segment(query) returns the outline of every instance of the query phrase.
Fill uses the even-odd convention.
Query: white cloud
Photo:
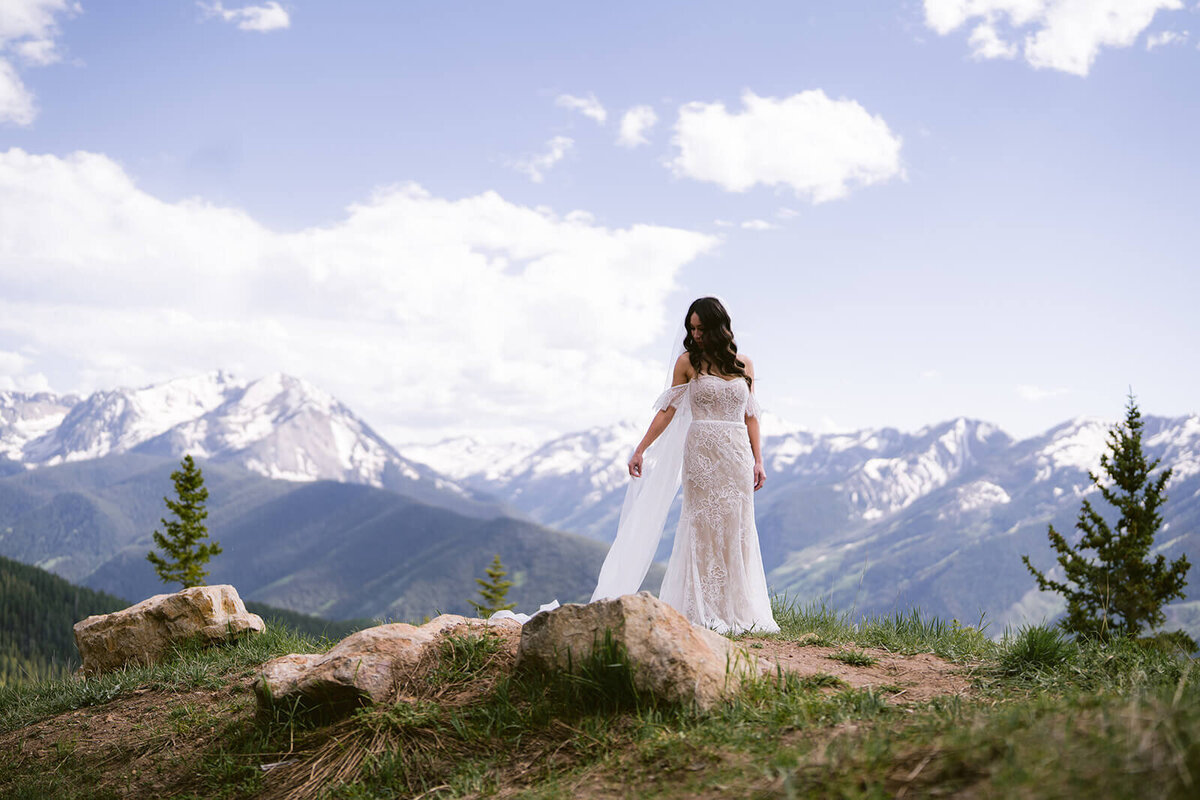
[[[1149,35],[1146,41],[1146,48],[1148,52],[1163,46],[1175,44],[1182,44],[1189,38],[1189,31],[1168,31],[1158,33]]]
[[[1032,402],[1036,402],[1066,394],[1070,391],[1065,388],[1058,388],[1048,389],[1032,385],[1019,385],[1015,389],[1022,399]]]
[[[620,130],[616,143],[624,147],[631,148],[650,143],[646,133],[657,124],[658,118],[652,107],[645,105],[640,105],[628,109],[622,117],[620,124]]]
[[[972,31],[968,40],[974,56],[981,59],[990,59],[1001,58],[1010,59],[1015,57],[1019,50],[1018,46],[1014,43],[1004,41],[1000,36],[995,27],[991,22],[986,21],[977,25]]]
[[[226,9],[222,2],[199,2],[198,5],[211,17],[217,17],[227,22],[234,23],[238,29],[247,31],[266,32],[290,27],[290,15],[279,3],[272,0],[261,5]]]
[[[744,221],[740,224],[740,228],[747,230],[763,231],[776,229],[779,226],[762,219],[752,219]]]
[[[586,98],[565,94],[560,95],[555,99],[558,106],[578,111],[587,117],[592,119],[601,125],[605,124],[607,117],[607,111],[594,95],[590,93]]]
[[[556,136],[546,142],[546,150],[542,153],[530,156],[511,162],[511,166],[521,172],[525,173],[534,183],[540,183],[544,181],[545,174],[562,160],[574,145],[573,139],[565,136]]]
[[[30,363],[29,359],[18,353],[0,350],[0,391],[13,391],[25,393],[33,393],[49,390],[48,381],[43,373],[27,374],[26,370]]]
[[[728,191],[743,192],[758,184],[790,186],[798,196],[818,203],[846,196],[852,185],[868,186],[903,174],[899,156],[901,142],[880,116],[872,116],[854,100],[832,100],[820,90],[810,90],[782,99],[761,97],[748,90],[743,95],[743,112],[730,114],[722,103],[691,102],[680,109],[672,142],[679,152],[669,164],[676,175],[716,183]]]
[[[11,123],[19,125],[29,125],[37,115],[33,96],[24,85],[15,69],[7,60],[0,58],[0,123]]]
[[[12,149],[0,157],[0,342],[29,358],[28,371],[74,376],[55,389],[80,392],[116,385],[135,385],[219,367],[250,377],[278,370],[301,375],[334,393],[396,441],[426,439],[432,431],[451,433],[518,427],[558,433],[641,412],[662,383],[661,366],[642,356],[683,310],[664,308],[681,268],[719,243],[712,235],[640,223],[616,230],[597,225],[585,212],[560,215],[511,203],[492,191],[459,199],[436,198],[414,184],[386,188],[348,209],[343,218],[296,232],[275,232],[243,212],[196,199],[168,203],[138,188],[120,166],[101,154],[77,153],[64,158]]]
[[[31,65],[44,66],[55,63],[60,60],[60,55],[57,50],[55,41],[48,39],[38,39],[18,42],[11,48],[21,61]]]
[[[12,61],[13,56],[21,63],[32,66],[42,66],[54,63],[61,58],[55,41],[60,34],[58,17],[78,14],[82,9],[78,3],[67,0],[3,0],[3,9],[0,13],[0,122],[25,126],[33,122],[37,114],[34,97],[24,84]]]
[[[791,219],[799,216],[800,212],[789,207],[780,207],[776,212],[775,216],[780,219]]]
[[[68,0],[4,0],[3,12],[0,16],[0,48],[21,48],[34,59],[34,63],[49,63],[58,58],[51,54],[54,49],[54,40],[59,36],[58,17],[74,15],[82,10],[79,3]]]
[[[0,350],[0,375],[10,375],[21,372],[24,370],[28,362],[26,358],[18,353]]]
[[[1133,44],[1161,10],[1177,10],[1183,7],[1181,0],[924,0],[925,24],[943,36],[965,25],[972,25],[969,41],[974,57],[984,59],[1011,58],[1021,52],[1029,64],[1037,68],[1050,68],[1085,77],[1103,47],[1127,47]]]

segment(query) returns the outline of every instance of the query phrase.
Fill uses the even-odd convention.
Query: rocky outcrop
[[[735,643],[710,630],[693,625],[676,610],[647,592],[584,604],[570,604],[535,616],[524,625],[517,657],[517,669],[531,669],[547,672],[577,670],[590,659],[595,647],[605,641],[606,633],[623,651],[632,672],[633,683],[638,690],[667,703],[692,704],[707,709],[739,689],[744,678],[758,675],[769,666]]]
[[[82,661],[83,674],[97,674],[129,664],[151,664],[161,660],[176,644],[197,639],[209,643],[224,641],[241,634],[262,632],[266,626],[260,617],[248,611],[232,585],[195,586],[172,594],[156,595],[123,610],[109,614],[91,616],[74,625],[74,636]]]
[[[385,624],[360,631],[345,638],[325,654],[295,654],[279,657],[264,664],[255,687],[260,709],[267,710],[276,706],[292,707],[297,704],[310,708],[319,708],[336,715],[359,706],[388,701],[398,680],[414,668],[442,632],[461,626],[484,628],[498,626],[519,627],[519,623],[511,620],[486,621],[445,614],[419,626],[402,623]]]
[[[572,604],[536,614],[522,626],[517,620],[496,618],[485,620],[446,614],[420,626],[398,623],[376,626],[348,636],[324,654],[290,654],[272,660],[263,665],[255,687],[260,710],[302,708],[334,717],[361,706],[397,701],[397,685],[420,665],[445,632],[502,626],[521,633],[516,655],[516,669],[552,673],[580,670],[607,636],[629,664],[635,689],[662,702],[710,708],[741,688],[742,681],[774,667],[723,636],[690,623],[679,612],[647,592],[582,605]]]

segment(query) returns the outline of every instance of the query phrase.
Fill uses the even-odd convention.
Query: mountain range
[[[88,397],[0,393],[0,554],[49,568],[65,577],[130,598],[158,589],[144,557],[174,462],[186,451],[202,459],[213,493],[210,527],[226,549],[209,580],[230,580],[252,599],[327,617],[373,616],[416,617],[437,610],[462,610],[492,552],[499,552],[518,580],[510,595],[525,609],[550,599],[585,600],[614,530],[627,479],[625,462],[644,428],[625,422],[572,433],[537,444],[456,438],[433,444],[392,446],[337,400],[301,379],[279,374],[248,382],[217,372],[138,389],[97,392]],[[1086,418],[1067,421],[1038,436],[1017,440],[990,423],[960,418],[906,433],[889,427],[837,434],[806,431],[765,416],[767,485],[755,497],[765,567],[773,590],[801,603],[822,599],[839,610],[876,614],[918,606],[927,612],[974,623],[982,615],[998,629],[1060,614],[1058,597],[1036,591],[1019,558],[1026,553],[1044,570],[1054,565],[1045,534],[1048,523],[1068,533],[1104,448],[1110,422]],[[1157,550],[1170,558],[1195,551],[1200,524],[1200,416],[1146,417],[1146,451],[1174,470]],[[1200,593],[1170,607],[1171,622],[1200,633]],[[678,500],[658,552],[665,560],[678,511]],[[661,564],[647,582],[652,589],[661,577]]]
[[[183,453],[192,453],[202,465],[209,494],[207,527],[225,551],[212,562],[208,582],[233,582],[245,598],[332,619],[368,617],[415,620],[438,611],[465,613],[492,554],[500,555],[514,582],[508,597],[527,610],[556,597],[561,603],[588,599],[605,550],[603,544],[541,526],[504,505],[403,456],[340,402],[303,380],[282,374],[247,382],[218,371],[138,389],[103,390],[86,397],[0,392],[0,555],[47,569],[65,578],[134,601],[164,590],[145,557],[172,487],[169,476]]]
[[[1097,470],[1112,422],[1088,417],[1067,421],[1040,435],[1018,441],[990,423],[960,418],[907,433],[887,427],[846,433],[817,433],[791,428],[779,420],[764,418],[764,429],[778,432],[763,439],[767,483],[756,496],[756,516],[768,581],[774,591],[805,603],[821,598],[837,609],[878,615],[917,606],[931,613],[977,624],[981,614],[997,629],[1057,617],[1064,609],[1058,596],[1037,591],[1019,556],[1027,553],[1039,568],[1062,579],[1045,535],[1050,524],[1070,537],[1082,498],[1095,491],[1087,472]],[[621,424],[565,435],[533,448],[515,448],[509,455],[471,439],[451,439],[432,445],[402,447],[401,451],[476,491],[499,497],[543,524],[609,542],[614,535],[627,479],[625,463],[644,430],[639,425]],[[1197,551],[1200,540],[1200,414],[1175,418],[1145,417],[1144,445],[1148,454],[1173,470],[1156,550],[1169,558]],[[1169,608],[1170,623],[1200,631],[1200,592]],[[678,511],[678,499],[657,555],[667,557]]]
[[[235,464],[265,477],[293,481],[334,480],[384,488],[461,511],[491,514],[499,507],[417,462],[409,460],[336,399],[302,379],[278,373],[249,382],[219,371],[135,389],[100,390],[86,397],[0,392],[0,456],[30,467],[45,467],[130,453],[176,458],[184,452],[208,461]]]

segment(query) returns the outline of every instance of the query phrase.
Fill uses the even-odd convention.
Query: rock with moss
[[[683,615],[648,592],[585,604],[570,604],[534,616],[523,628],[517,658],[517,668],[544,671],[576,671],[588,663],[599,646],[615,648],[629,664],[635,688],[663,702],[710,708],[739,689],[744,679],[758,676],[772,667],[765,660],[756,658],[739,645],[713,631],[691,624]]]
[[[336,716],[358,707],[389,701],[398,681],[418,664],[429,647],[435,645],[440,634],[450,629],[462,626],[475,627],[520,626],[511,620],[487,621],[448,614],[443,614],[419,626],[403,623],[385,624],[359,631],[345,638],[325,654],[289,654],[264,663],[255,687],[260,710],[267,711],[277,707],[290,708],[298,706]]]
[[[259,615],[248,612],[236,589],[230,585],[192,587],[170,594],[156,595],[125,609],[109,614],[90,616],[74,625],[74,636],[82,661],[81,672],[94,675],[130,664],[154,664],[169,654],[175,646],[190,641],[217,643],[245,634],[262,633],[266,626]]]

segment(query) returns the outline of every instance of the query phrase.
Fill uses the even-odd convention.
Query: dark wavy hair
[[[745,373],[745,365],[737,356],[737,347],[731,327],[730,317],[720,300],[714,297],[703,297],[694,301],[689,307],[684,320],[685,336],[683,344],[688,354],[690,362],[697,373],[713,373],[729,377],[741,376],[752,386],[752,378]],[[692,314],[697,314],[704,331],[702,342],[696,342],[692,336],[690,321]]]

